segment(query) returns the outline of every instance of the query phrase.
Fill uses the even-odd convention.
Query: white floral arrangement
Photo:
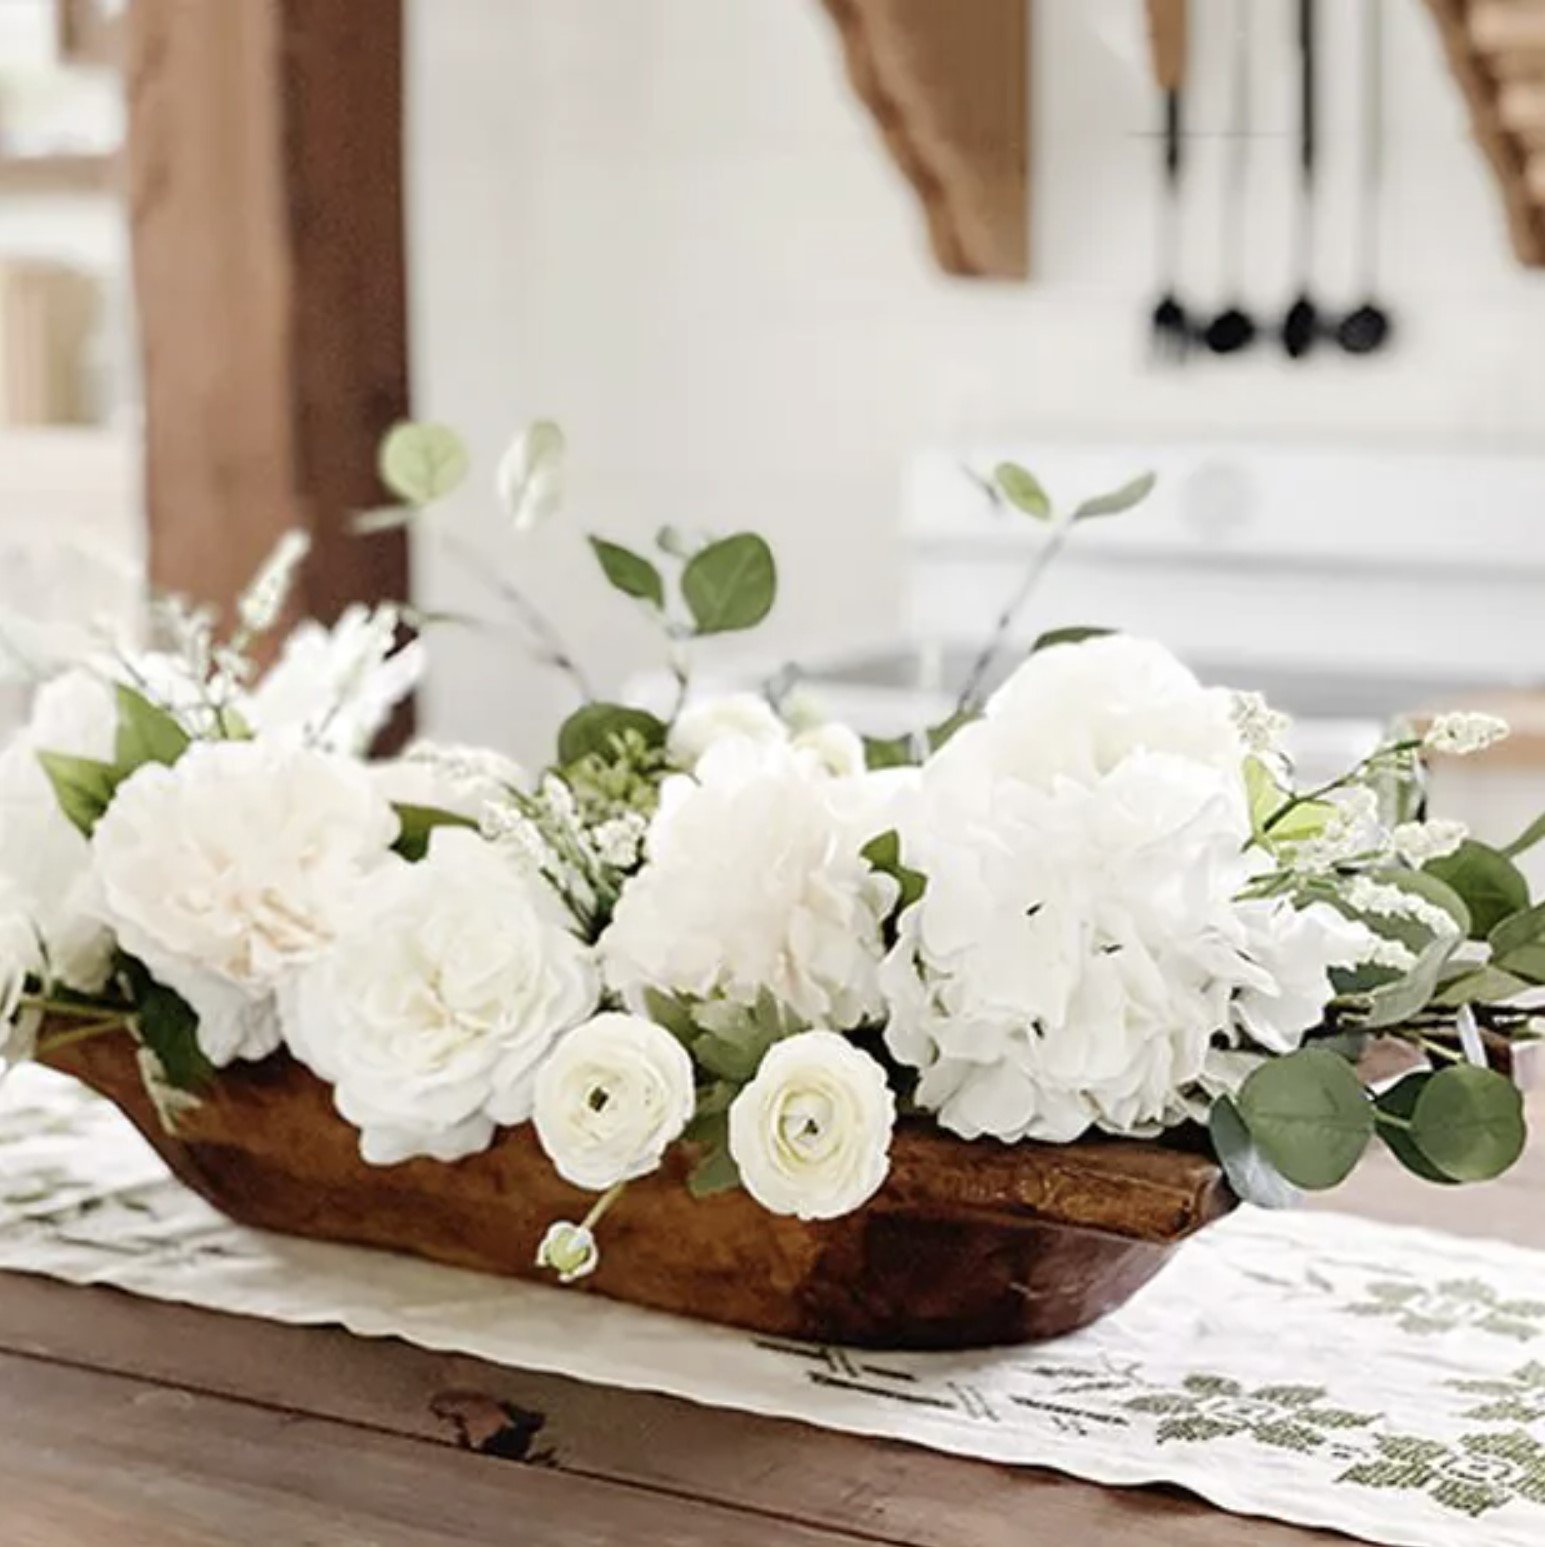
[[[351,608],[330,628],[303,621],[260,672],[253,654],[277,628],[306,542],[286,537],[221,632],[207,610],[163,600],[149,648],[104,647],[40,687],[31,720],[0,756],[0,1002],[9,1064],[90,1036],[131,1034],[149,1092],[171,1127],[229,1065],[287,1053],[325,1082],[368,1163],[455,1162],[528,1121],[558,1174],[597,1199],[584,1221],[554,1221],[538,1259],[568,1281],[595,1267],[600,1216],[678,1142],[692,1146],[694,1192],[740,1187],[771,1212],[824,1221],[860,1208],[884,1185],[896,1123],[936,1124],[966,1142],[1072,1144],[1091,1134],[1185,1144],[1207,1135],[1237,1192],[1267,1205],[1341,1182],[1376,1138],[1418,1175],[1444,1184],[1490,1179],[1516,1160],[1526,1135],[1509,1055],[1534,1034],[1528,995],[1545,981],[1545,915],[1514,862],[1545,824],[1500,850],[1422,816],[1425,756],[1480,751],[1507,729],[1486,714],[1442,715],[1423,731],[1399,730],[1339,779],[1301,791],[1281,746],[1288,722],[1257,697],[1207,687],[1159,644],[1088,629],[1046,635],[989,695],[984,690],[1046,565],[1081,523],[1135,508],[1151,478],[1059,514],[1029,471],[1005,464],[981,482],[1005,515],[1043,522],[1046,536],[946,723],[878,741],[818,719],[785,674],[764,693],[702,699],[690,690],[694,642],[758,625],[776,600],[776,564],[760,536],[660,533],[653,557],[592,537],[604,578],[659,625],[676,689],[665,709],[597,701],[559,630],[515,583],[495,581],[544,661],[571,676],[584,700],[559,729],[552,765],[532,774],[495,751],[430,744],[375,762],[367,750],[420,676],[424,651],[406,607]],[[382,478],[402,503],[361,519],[364,530],[420,518],[467,474],[465,449],[443,426],[405,424],[382,447]],[[540,525],[561,503],[563,436],[542,423],[516,441],[495,482],[518,531]],[[1364,1053],[1379,1038],[1405,1050],[1396,1077],[1370,1083]]]

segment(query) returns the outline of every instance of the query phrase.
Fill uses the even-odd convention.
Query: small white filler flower
[[[817,1030],[798,1034],[772,1046],[754,1078],[737,1096],[729,1111],[729,1146],[747,1192],[769,1211],[809,1219],[835,1218],[862,1206],[879,1188],[887,1175],[896,1104],[880,1063],[833,1031]]]
[[[1448,820],[1434,820],[1425,822],[1408,822],[1397,825],[1390,834],[1396,853],[1410,866],[1418,868],[1430,861],[1446,857],[1456,852],[1468,837],[1468,829],[1464,823]]]
[[[1485,750],[1505,738],[1510,730],[1508,723],[1499,717],[1485,712],[1454,712],[1439,715],[1435,718],[1423,739],[1423,744],[1428,750],[1460,756],[1471,755]]]

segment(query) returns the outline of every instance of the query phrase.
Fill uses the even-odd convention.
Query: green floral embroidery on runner
[[[1354,1465],[1336,1480],[1373,1488],[1425,1490],[1439,1504],[1475,1518],[1520,1498],[1536,1504],[1545,1504],[1545,1446],[1520,1429],[1509,1432],[1463,1435],[1454,1446],[1414,1436],[1381,1434],[1372,1437],[1380,1458]]]
[[[1144,1393],[1123,1403],[1128,1410],[1162,1417],[1154,1435],[1158,1442],[1211,1440],[1247,1434],[1258,1443],[1307,1453],[1321,1448],[1328,1432],[1358,1428],[1376,1422],[1379,1415],[1360,1413],[1323,1405],[1328,1391],[1318,1386],[1271,1385],[1248,1389],[1229,1378],[1199,1373],[1186,1376],[1177,1391]]]
[[[1527,1342],[1545,1334],[1545,1301],[1504,1299],[1491,1286],[1476,1279],[1444,1281],[1432,1286],[1414,1282],[1379,1281],[1367,1285],[1365,1300],[1344,1307],[1352,1315],[1391,1319],[1404,1332],[1418,1335],[1439,1333],[1465,1327]]]
[[[1463,1417],[1488,1422],[1531,1423],[1545,1418],[1545,1364],[1536,1361],[1525,1365],[1508,1377],[1452,1381],[1445,1383],[1453,1389],[1493,1399],[1468,1409]]]

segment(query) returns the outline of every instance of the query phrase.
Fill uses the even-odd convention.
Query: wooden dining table
[[[987,1547],[1030,1542],[1192,1547],[1297,1547],[1345,1538],[1267,1521],[1244,1522],[1176,1489],[1100,1487],[1040,1469],[1005,1466],[650,1394],[509,1369],[337,1330],[297,1328],[15,1274],[0,1274],[0,1534],[4,1547],[491,1547],[505,1543],[820,1547],[848,1543]],[[1378,1218],[1545,1247],[1545,1141],[1503,1179],[1480,1187],[1446,1189],[1417,1182],[1377,1155],[1326,1206]],[[1545,1098],[1530,1098],[1535,1129],[1545,1135]]]

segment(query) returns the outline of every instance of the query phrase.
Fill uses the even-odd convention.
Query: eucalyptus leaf
[[[1500,1176],[1517,1161],[1527,1139],[1522,1095],[1513,1082],[1495,1071],[1470,1064],[1457,1064],[1438,1071],[1420,1092],[1411,1115],[1411,1138],[1425,1156],[1442,1172],[1458,1182],[1481,1182]]]
[[[627,596],[650,604],[657,609],[663,609],[665,600],[664,583],[660,572],[649,559],[617,543],[591,536],[588,541],[606,577],[613,587]]]
[[[459,435],[448,426],[426,422],[404,421],[395,425],[382,442],[378,455],[378,470],[382,483],[397,497],[413,506],[425,506],[449,494],[465,479],[470,465],[467,451]]]
[[[1080,643],[1092,639],[1111,636],[1118,631],[1106,627],[1073,625],[1045,631],[1036,638],[1028,653],[1032,655],[1046,649],[1060,645]]]
[[[1536,904],[1503,919],[1494,926],[1488,936],[1492,963],[1504,969],[1510,969],[1515,960],[1527,960],[1532,948],[1545,947],[1545,903]]]
[[[1256,1144],[1232,1100],[1225,1095],[1215,1099],[1209,1115],[1208,1128],[1215,1153],[1233,1190],[1242,1201],[1264,1208],[1275,1209],[1293,1207],[1300,1199],[1300,1192],[1277,1171]]]
[[[1004,461],[994,469],[993,481],[1002,494],[1015,508],[1039,520],[1045,521],[1051,519],[1052,507],[1049,495],[1035,476],[1019,464]]]
[[[1375,1105],[1378,1136],[1403,1167],[1423,1179],[1439,1185],[1455,1185],[1455,1181],[1440,1170],[1422,1151],[1413,1137],[1409,1127],[1419,1096],[1434,1076],[1432,1070],[1421,1070],[1408,1075],[1375,1097]]]
[[[1145,472],[1114,490],[1085,500],[1074,510],[1072,518],[1075,522],[1117,515],[1132,509],[1147,499],[1155,487],[1157,475],[1152,472]]]
[[[905,735],[887,738],[863,737],[866,768],[876,770],[913,766],[917,761],[913,739]]]
[[[1500,852],[1509,858],[1516,858],[1538,844],[1545,836],[1545,814],[1541,814],[1525,828],[1519,836],[1501,848]]]
[[[687,1128],[684,1138],[699,1147],[700,1157],[687,1180],[687,1187],[692,1197],[700,1199],[740,1186],[740,1174],[729,1147],[727,1110],[720,1108],[700,1113]]]
[[[141,1041],[154,1052],[171,1087],[190,1093],[197,1093],[208,1087],[214,1076],[214,1069],[197,1040],[198,1017],[191,1007],[173,990],[158,982],[136,958],[122,957],[119,966],[128,981],[135,1008],[134,1024]]]
[[[870,864],[871,868],[896,880],[899,889],[897,911],[903,911],[922,897],[927,885],[927,877],[922,873],[904,864],[902,860],[899,833],[894,829],[889,829],[868,842],[861,850],[862,857]]]
[[[1534,985],[1533,981],[1488,963],[1467,965],[1455,973],[1451,966],[1440,981],[1432,1002],[1446,1009],[1474,1003],[1498,1003],[1510,1000]]]
[[[1419,956],[1414,966],[1392,983],[1373,989],[1367,996],[1368,1010],[1362,1021],[1364,1028],[1375,1030],[1400,1025],[1425,1008],[1436,995],[1441,974],[1458,946],[1458,936],[1441,936],[1433,939]]]
[[[769,614],[777,595],[777,571],[772,552],[765,540],[753,533],[741,533],[711,543],[694,554],[681,572],[681,592],[700,636],[744,630],[756,626]]]
[[[649,1018],[667,1030],[689,1049],[700,1032],[693,1020],[690,1007],[683,999],[648,986],[643,989],[643,997]]]
[[[668,727],[658,718],[645,710],[613,703],[597,702],[584,705],[565,720],[558,733],[558,762],[566,767],[592,754],[607,758],[615,757],[618,739],[630,732],[641,738],[647,746],[656,747],[664,745]]]
[[[1374,1111],[1354,1070],[1341,1056],[1323,1049],[1310,1047],[1264,1063],[1249,1076],[1240,1090],[1237,1103],[1240,1116],[1265,1159],[1290,1183],[1310,1191],[1326,1190],[1345,1180],[1360,1159],[1375,1131]]]
[[[89,838],[98,822],[108,809],[120,779],[117,769],[110,764],[60,753],[42,751],[37,754],[38,760],[50,782],[57,802],[64,815],[82,834]]]
[[[1504,853],[1468,837],[1454,854],[1428,862],[1423,868],[1425,873],[1436,877],[1454,890],[1464,902],[1470,914],[1470,938],[1483,940],[1506,918],[1529,907],[1530,900],[1528,884],[1521,872]]]
[[[461,814],[427,806],[396,802],[393,807],[401,827],[393,849],[410,862],[419,862],[427,855],[432,832],[438,827],[476,828],[477,824]]]
[[[170,713],[151,702],[134,688],[120,684],[115,689],[118,721],[115,745],[115,757],[118,770],[122,774],[152,762],[173,766],[190,745],[191,739]]]

